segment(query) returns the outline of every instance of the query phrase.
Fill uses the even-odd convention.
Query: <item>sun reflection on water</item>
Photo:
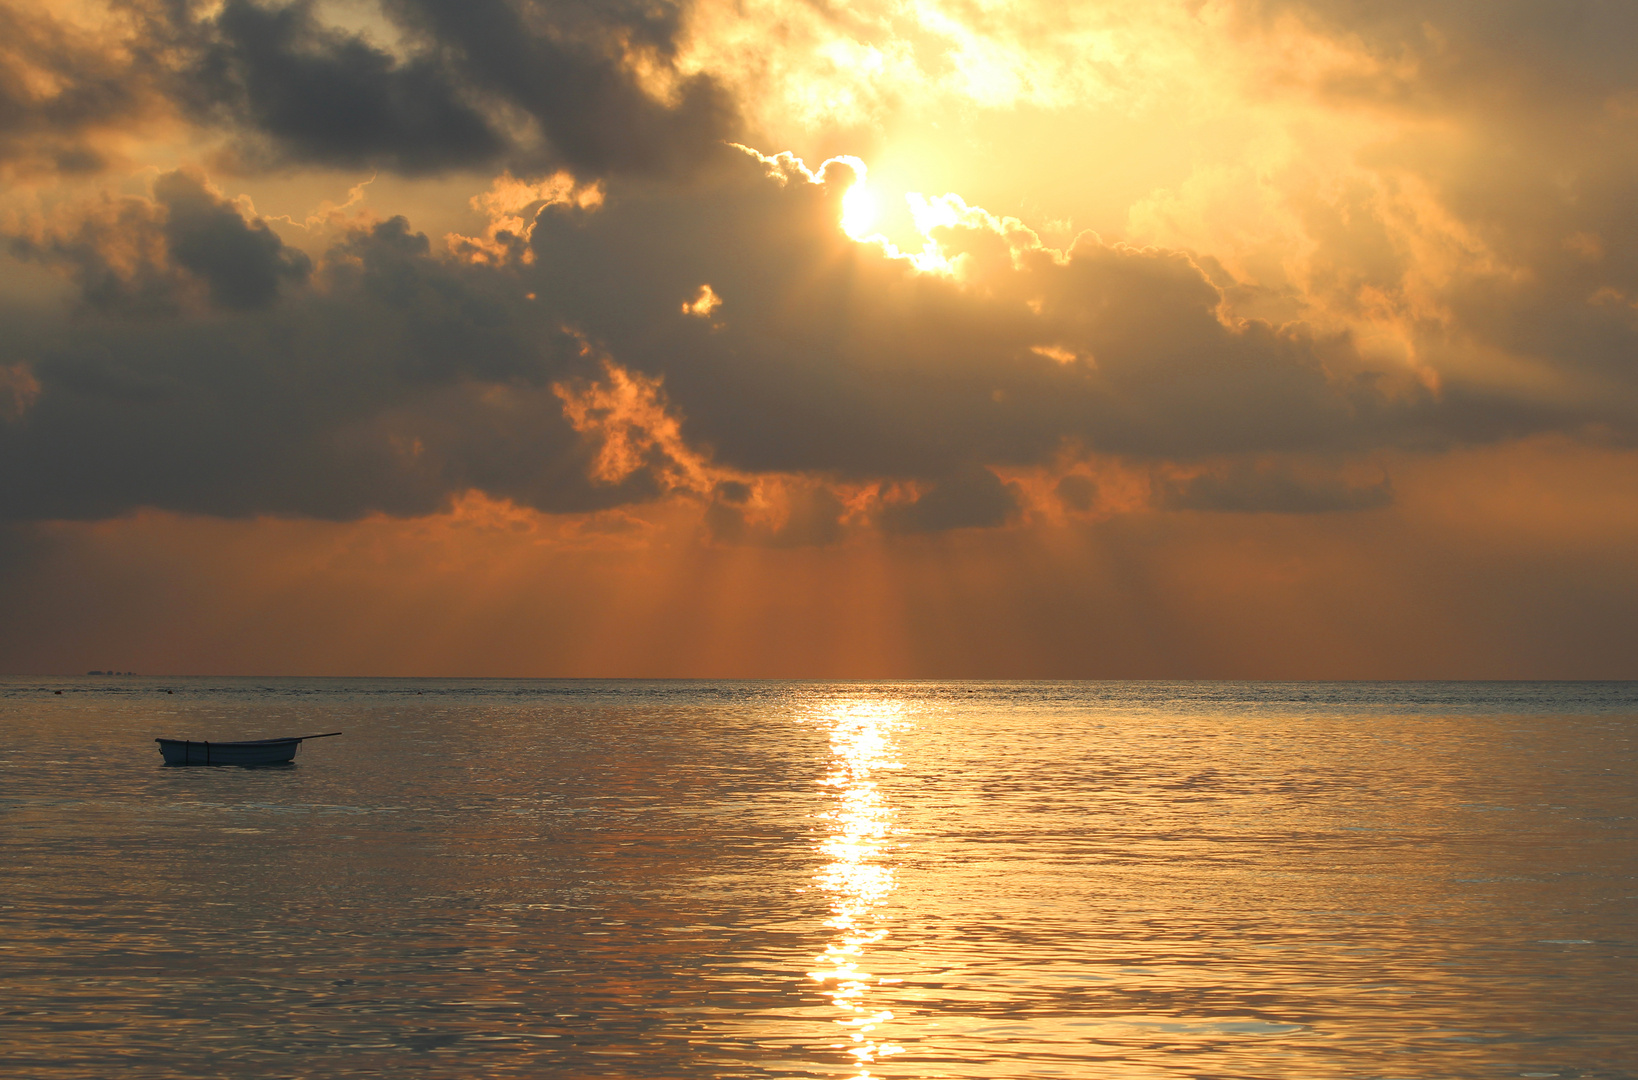
[[[894,1018],[892,1012],[871,1002],[871,989],[887,980],[876,980],[866,966],[868,950],[888,939],[888,928],[878,909],[897,885],[890,853],[894,814],[874,779],[878,771],[900,768],[892,735],[905,724],[905,703],[894,701],[852,701],[837,703],[825,713],[830,727],[831,756],[827,775],[819,783],[831,791],[833,803],[824,816],[830,830],[819,848],[829,860],[816,878],[819,887],[829,895],[831,916],[826,923],[835,932],[810,973],[844,1015],[835,1022],[847,1031],[849,1042],[834,1045],[851,1053],[857,1067],[852,1080],[868,1080],[872,1063],[903,1050],[880,1036],[880,1027]]]

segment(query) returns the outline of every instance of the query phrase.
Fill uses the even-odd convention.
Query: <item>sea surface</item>
[[[226,679],[0,678],[0,1075],[35,1078],[338,1077],[1303,1078],[1638,1077],[1638,683],[865,683]],[[344,731],[306,745],[293,765],[258,769],[163,767],[155,736],[221,740]]]

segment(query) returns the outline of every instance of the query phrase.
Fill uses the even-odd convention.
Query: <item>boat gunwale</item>
[[[153,740],[157,743],[209,745],[213,747],[267,746],[293,742],[299,743],[308,737],[285,737],[254,740],[221,741],[215,740],[183,739],[157,737]]]

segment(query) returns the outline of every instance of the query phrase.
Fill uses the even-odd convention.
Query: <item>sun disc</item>
[[[861,240],[868,236],[876,223],[879,212],[878,202],[873,192],[861,182],[853,185],[843,197],[841,224],[844,231],[854,240]]]

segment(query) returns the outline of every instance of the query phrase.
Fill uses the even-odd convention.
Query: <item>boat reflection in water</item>
[[[892,859],[893,811],[879,789],[876,774],[899,767],[893,735],[907,723],[903,701],[841,701],[828,710],[831,753],[829,773],[819,782],[830,790],[833,802],[824,815],[830,830],[819,846],[829,861],[817,876],[818,886],[830,896],[832,939],[817,959],[819,967],[811,973],[844,1016],[835,1022],[849,1031],[849,1042],[831,1045],[850,1052],[858,1067],[853,1080],[868,1080],[872,1063],[903,1050],[880,1036],[880,1027],[894,1018],[892,1012],[871,1002],[873,987],[892,980],[876,980],[866,967],[868,950],[888,938],[887,924],[879,910],[897,884]]]

